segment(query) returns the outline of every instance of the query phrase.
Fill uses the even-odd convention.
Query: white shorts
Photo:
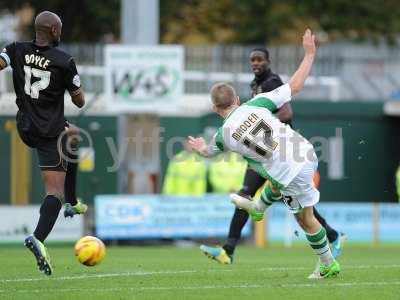
[[[318,166],[318,160],[313,161],[307,161],[299,173],[288,185],[280,191],[283,195],[285,204],[289,209],[292,213],[296,213],[300,212],[302,208],[307,207],[313,206],[319,202],[320,192],[314,187],[313,178]]]

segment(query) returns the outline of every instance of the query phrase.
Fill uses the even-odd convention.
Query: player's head
[[[240,105],[240,101],[238,95],[237,97],[236,92],[234,88],[230,85],[226,83],[217,83],[212,86],[211,91],[211,98],[213,105],[213,111],[219,114],[234,106]]]
[[[269,67],[270,62],[269,57],[269,53],[267,49],[263,48],[256,48],[251,51],[250,56],[250,58],[249,56],[251,68],[253,72],[256,76],[263,74]]]
[[[61,20],[58,15],[49,11],[43,11],[36,16],[35,21],[35,30],[37,38],[38,35],[47,40],[51,44],[57,46],[60,41],[61,32],[62,24]]]

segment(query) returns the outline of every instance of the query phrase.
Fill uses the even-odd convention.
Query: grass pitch
[[[54,266],[54,275],[47,277],[37,271],[33,257],[24,247],[0,245],[0,299],[49,299],[53,300],[76,299],[205,299],[325,299],[400,299],[400,245],[372,247],[346,245],[340,261],[343,270],[338,278],[313,281],[306,278],[316,265],[311,249],[302,246],[286,249],[276,246],[266,249],[257,249],[249,247],[238,247],[233,265],[220,265],[208,259],[196,248],[154,247],[108,247],[106,257],[102,264],[91,268],[79,264],[73,254],[72,246],[54,246],[49,248]]]

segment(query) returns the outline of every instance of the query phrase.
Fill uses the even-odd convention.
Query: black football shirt
[[[256,76],[250,84],[251,92],[252,90],[252,97],[253,97],[258,94],[263,93],[269,92],[284,84],[283,83],[280,77],[280,76],[274,73],[269,69],[268,70],[264,72],[261,76]],[[293,128],[292,123],[292,119],[282,122],[289,125]],[[291,104],[286,104],[289,105]]]
[[[6,46],[0,56],[12,69],[13,73],[13,81],[16,97],[16,103],[20,112],[31,121],[33,128],[33,132],[42,137],[57,137],[64,129],[65,124],[64,113],[64,94],[66,90],[72,93],[80,88],[80,80],[73,57],[56,47],[47,46],[43,47],[37,46],[33,41],[28,42],[15,42]]]
[[[269,69],[262,74],[262,75],[258,77],[256,76],[250,84],[251,92],[252,90],[252,97],[253,97],[258,94],[272,91],[282,85],[283,85],[283,83],[280,77]]]

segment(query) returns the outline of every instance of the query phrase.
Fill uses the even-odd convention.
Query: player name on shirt
[[[233,138],[237,141],[239,141],[243,134],[258,120],[259,120],[259,116],[255,113],[252,113],[252,114],[248,116],[247,120],[244,121],[235,131],[232,135],[232,139]]]
[[[33,64],[42,68],[45,69],[47,68],[50,62],[50,60],[45,58],[45,57],[33,54],[26,54],[25,56],[25,60],[26,64]]]

